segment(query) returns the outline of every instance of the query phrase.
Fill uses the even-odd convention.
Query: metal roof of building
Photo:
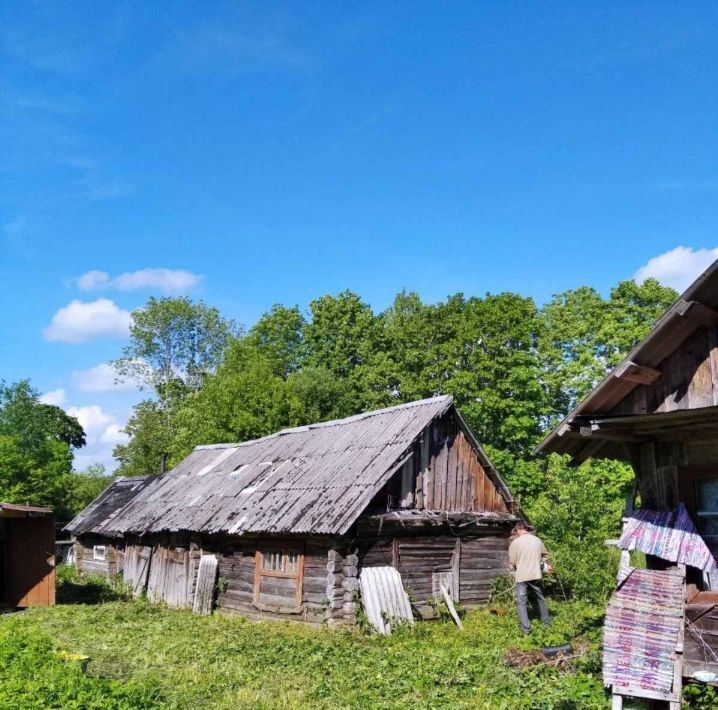
[[[199,446],[170,472],[155,479],[113,518],[99,528],[100,533],[115,534],[189,530],[210,533],[296,533],[341,534],[346,532],[380,489],[405,461],[408,449],[427,425],[454,406],[451,396],[442,396],[366,413],[344,419],[284,430],[259,439],[242,443]]]
[[[63,529],[74,535],[99,532],[99,528],[103,523],[111,521],[117,512],[145,488],[154,477],[150,475],[130,477],[121,477],[115,480],[95,499],[72,520]]]

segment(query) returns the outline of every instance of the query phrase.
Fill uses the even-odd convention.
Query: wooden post
[[[622,710],[623,706],[623,697],[617,694],[613,694],[612,697],[612,707],[611,705],[612,710]]]

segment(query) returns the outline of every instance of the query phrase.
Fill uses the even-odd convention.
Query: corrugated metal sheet
[[[209,533],[300,533],[341,534],[349,528],[381,487],[396,470],[396,466],[408,448],[430,422],[452,407],[452,397],[443,396],[333,421],[286,430],[260,439],[243,443],[198,447],[169,473],[155,480],[99,530],[108,534],[117,534],[188,530]]]
[[[359,576],[362,601],[368,620],[376,630],[385,635],[391,634],[392,626],[398,623],[406,623],[413,624],[413,614],[408,596],[403,586],[401,577],[398,571],[390,566],[380,566],[376,567],[366,567],[362,569]]]
[[[98,528],[104,523],[109,522],[119,511],[123,507],[146,487],[154,477],[148,476],[122,477],[115,480],[94,500],[73,519],[64,529],[74,535],[78,535],[90,532],[98,532]]]

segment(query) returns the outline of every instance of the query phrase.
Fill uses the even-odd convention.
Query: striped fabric
[[[692,566],[702,570],[714,577],[718,571],[713,555],[698,532],[685,506],[681,503],[676,511],[668,512],[661,512],[649,510],[640,510],[632,514],[625,526],[618,544],[621,549],[636,550],[667,560]]]
[[[668,693],[672,690],[676,646],[683,617],[683,574],[675,568],[663,571],[634,569],[614,593],[608,604],[605,618],[603,644],[603,679],[605,685],[633,691],[625,694],[641,697],[641,691]]]

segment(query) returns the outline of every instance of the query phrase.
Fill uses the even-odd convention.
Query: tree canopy
[[[77,419],[68,415],[58,407],[40,402],[38,393],[27,380],[10,385],[0,382],[0,500],[53,507],[61,515],[68,515],[73,509],[72,492],[75,482],[72,478],[73,449],[85,446],[85,434]]]

